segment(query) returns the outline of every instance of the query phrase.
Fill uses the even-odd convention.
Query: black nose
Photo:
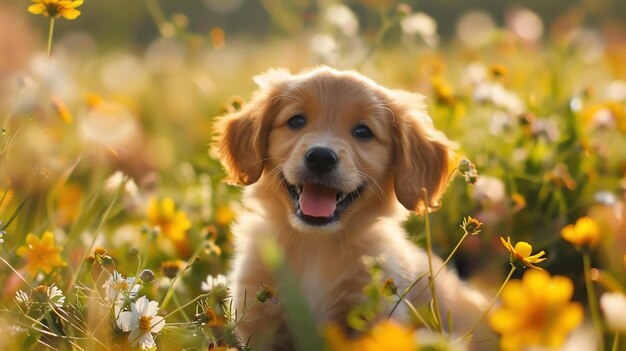
[[[334,169],[337,163],[338,159],[337,154],[332,150],[328,148],[322,147],[314,147],[309,150],[305,155],[305,159],[307,167],[314,173],[318,175],[322,175],[328,173]]]

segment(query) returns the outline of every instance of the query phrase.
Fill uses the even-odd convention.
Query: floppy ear
[[[255,93],[251,103],[247,104],[239,111],[220,117],[214,124],[215,135],[214,146],[221,161],[227,172],[227,181],[234,184],[247,185],[254,183],[261,177],[264,166],[264,161],[267,157],[267,140],[273,119],[275,98],[281,82],[289,76],[289,72],[282,70],[270,70],[264,74],[254,77],[255,82],[260,86],[259,90]]]
[[[394,92],[390,106],[394,114],[396,131],[395,146],[395,162],[394,189],[398,200],[405,208],[419,213],[436,209],[440,207],[439,200],[447,184],[448,176],[449,161],[452,157],[453,144],[447,139],[443,133],[435,129],[431,119],[426,113],[422,95],[403,92]]]

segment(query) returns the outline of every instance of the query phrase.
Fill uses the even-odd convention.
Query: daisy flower
[[[107,302],[114,304],[115,314],[118,315],[122,305],[123,305],[127,298],[131,300],[136,296],[140,288],[140,285],[135,283],[136,279],[135,277],[124,278],[121,274],[116,271],[113,274],[102,286],[105,290],[105,298]]]
[[[500,237],[502,243],[507,249],[510,253],[510,261],[513,266],[519,268],[523,268],[528,267],[540,270],[543,269],[534,265],[534,264],[542,262],[548,258],[541,257],[545,255],[545,251],[542,251],[534,255],[531,255],[532,251],[532,247],[529,243],[525,242],[518,242],[514,247],[509,236],[505,242],[504,238]]]
[[[224,275],[220,274],[216,276],[208,275],[206,281],[202,282],[201,286],[201,290],[207,292],[215,289],[222,288],[226,288],[227,284],[227,279]]]
[[[33,4],[28,7],[28,11],[33,14],[37,15],[41,14],[45,17],[51,17],[55,18],[64,17],[65,19],[72,20],[78,17],[82,13],[76,8],[83,4],[83,0],[76,0],[72,1],[66,0],[32,0]]]
[[[145,296],[141,296],[135,303],[130,304],[131,311],[125,311],[121,312],[116,322],[118,327],[125,332],[130,332],[128,339],[134,348],[139,345],[143,350],[148,350],[156,346],[152,333],[159,333],[166,323],[162,316],[157,316],[158,308],[158,302],[154,301],[149,301]]]
[[[34,300],[43,304],[49,303],[54,306],[59,308],[63,307],[65,301],[65,297],[60,289],[53,284],[49,286],[43,285],[38,286],[34,288],[32,296]],[[22,294],[21,298],[23,298],[25,294]]]
[[[626,295],[620,292],[605,292],[600,299],[600,306],[604,314],[606,323],[609,329],[621,333],[626,333]]]
[[[16,293],[15,299],[19,305],[25,305],[27,308],[30,304],[30,298],[28,294],[24,291],[22,290],[18,290]]]

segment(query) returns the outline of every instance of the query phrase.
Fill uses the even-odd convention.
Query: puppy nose
[[[337,163],[338,159],[337,154],[331,149],[323,147],[316,147],[309,149],[305,156],[306,165],[312,172],[318,175],[322,175],[328,173],[334,169]]]

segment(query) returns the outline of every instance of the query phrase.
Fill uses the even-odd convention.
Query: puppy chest
[[[300,268],[298,275],[299,282],[304,295],[306,298],[313,314],[319,322],[334,320],[339,322],[343,322],[347,313],[352,307],[363,299],[363,287],[368,281],[369,276],[365,270],[357,267],[343,267],[340,270],[338,264],[334,267],[330,268],[323,264],[310,264]]]

